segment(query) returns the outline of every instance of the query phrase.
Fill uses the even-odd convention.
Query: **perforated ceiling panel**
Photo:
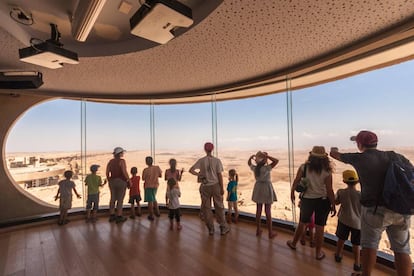
[[[188,32],[166,44],[138,52],[113,56],[81,58],[79,65],[69,65],[57,70],[51,70],[24,64],[18,61],[17,50],[23,45],[16,40],[12,41],[6,29],[0,32],[0,66],[5,67],[40,69],[44,74],[44,84],[38,93],[44,93],[73,96],[89,96],[115,98],[140,98],[177,96],[196,95],[210,91],[217,91],[249,82],[281,75],[300,65],[304,65],[341,50],[346,50],[348,45],[356,45],[410,20],[414,14],[414,1],[402,0],[380,0],[376,1],[344,0],[321,1],[311,0],[289,0],[279,1],[247,0],[226,0],[207,18]]]

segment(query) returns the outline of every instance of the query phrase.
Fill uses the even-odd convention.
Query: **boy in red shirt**
[[[140,181],[140,176],[137,175],[138,172],[137,167],[132,167],[130,173],[131,171],[132,176],[130,179],[131,186],[130,189],[130,195],[129,202],[131,205],[131,211],[130,218],[134,220],[136,215],[134,203],[136,202],[137,208],[138,209],[137,216],[141,217],[141,208],[140,204],[141,198],[139,185]]]

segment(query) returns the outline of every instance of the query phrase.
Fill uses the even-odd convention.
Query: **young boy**
[[[75,185],[75,184],[71,179],[73,175],[73,172],[68,170],[64,172],[64,174],[65,180],[63,180],[58,183],[59,187],[59,188],[55,197],[55,202],[60,196],[60,205],[59,203],[60,217],[58,223],[58,225],[63,225],[68,223],[69,221],[67,217],[68,210],[72,207],[72,189],[78,198],[82,198],[81,197],[76,190]]]
[[[97,170],[98,170],[100,166],[95,164],[90,166],[90,168],[91,174],[87,175],[85,179],[85,184],[87,187],[88,196],[87,194],[86,216],[86,222],[96,222],[97,219],[96,215],[99,207],[99,187],[103,186],[105,183],[102,182],[102,180],[101,176],[97,175]]]
[[[343,182],[347,184],[347,189],[338,189],[336,196],[335,202],[337,205],[341,204],[338,214],[338,223],[336,232],[336,236],[338,237],[337,247],[335,255],[335,262],[341,262],[344,243],[348,238],[350,232],[351,234],[351,240],[354,259],[354,271],[361,271],[360,256],[360,240],[361,208],[360,201],[361,195],[359,191],[357,191],[355,187],[359,180],[357,173],[352,170],[345,170],[343,173]]]
[[[149,155],[145,160],[148,167],[144,169],[142,175],[142,179],[144,182],[144,201],[148,203],[148,213],[149,211],[148,219],[153,222],[154,218],[154,213],[159,218],[160,214],[157,203],[156,196],[157,189],[159,185],[159,179],[162,175],[162,172],[159,166],[153,165],[153,158]]]
[[[138,217],[142,216],[141,215],[141,208],[140,204],[141,198],[139,185],[140,183],[140,176],[137,175],[138,171],[137,167],[132,167],[130,173],[131,171],[132,176],[130,179],[131,186],[130,189],[130,195],[129,202],[131,205],[131,212],[130,217],[131,219],[135,219],[136,214]],[[135,202],[138,210],[137,215],[136,213],[134,204]]]
[[[173,230],[173,224],[174,217],[175,217],[177,225],[177,230],[181,230],[183,228],[182,227],[180,223],[180,207],[179,198],[181,194],[178,184],[177,186],[177,181],[173,178],[169,178],[167,182],[167,184],[169,188],[166,193],[166,205],[168,206],[169,212],[170,226],[170,230]]]
[[[235,169],[231,169],[230,171],[229,169],[229,181],[227,187],[227,193],[228,191],[227,197],[228,205],[227,222],[230,223],[232,222],[232,210],[234,210],[234,222],[237,223],[239,214],[238,213],[237,198],[237,194],[238,176]]]

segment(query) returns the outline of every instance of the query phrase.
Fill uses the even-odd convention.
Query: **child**
[[[349,233],[351,233],[351,240],[354,259],[354,271],[362,271],[360,260],[360,227],[361,209],[360,200],[361,196],[360,192],[356,190],[355,186],[359,181],[357,173],[352,170],[345,170],[343,173],[343,182],[347,184],[347,188],[338,190],[336,195],[335,202],[337,205],[341,204],[338,214],[338,223],[336,232],[336,236],[338,237],[337,247],[335,255],[335,262],[341,262],[343,254],[344,241],[348,239]]]
[[[65,171],[64,174],[65,180],[63,180],[58,183],[59,187],[59,188],[55,197],[55,202],[60,196],[60,205],[59,203],[60,217],[58,223],[58,225],[63,225],[68,223],[69,221],[67,218],[67,214],[68,210],[72,207],[72,190],[74,191],[77,197],[78,198],[82,198],[81,197],[77,192],[75,188],[75,184],[71,179],[73,175],[73,171]]]
[[[145,160],[148,167],[144,169],[142,174],[142,178],[144,182],[144,201],[148,203],[148,209],[149,213],[148,218],[150,221],[154,221],[154,212],[157,217],[161,216],[159,211],[158,206],[156,199],[156,195],[157,189],[159,185],[159,181],[158,178],[162,176],[162,172],[159,166],[153,166],[153,158],[149,155]]]
[[[184,169],[181,169],[181,171],[177,170],[176,167],[177,163],[176,159],[170,159],[169,162],[170,168],[165,171],[165,179],[167,182],[170,178],[174,178],[176,181],[178,186],[178,182],[181,181],[182,175],[184,171]],[[167,188],[168,190],[168,186],[167,184]]]
[[[263,204],[265,205],[265,211],[267,223],[269,239],[273,239],[276,235],[272,228],[271,206],[273,202],[277,200],[271,181],[271,170],[275,167],[279,160],[270,156],[265,152],[260,151],[253,155],[248,159],[248,164],[252,171],[254,171],[256,180],[253,191],[252,198],[253,201],[256,202],[257,209],[256,210],[256,226],[257,224],[256,236],[260,236],[262,232],[260,228],[261,224],[261,216]],[[271,162],[268,166],[267,162],[268,158]],[[255,160],[256,165],[253,165],[252,160]]]
[[[97,171],[100,166],[98,165],[92,165],[90,168],[91,174],[87,175],[85,179],[85,185],[86,185],[88,189],[87,188],[88,195],[87,195],[86,218],[86,222],[96,222],[97,218],[96,217],[97,211],[99,207],[99,187],[103,186],[105,183],[102,182],[101,176],[97,176]],[[93,205],[92,215],[91,217],[91,212],[92,206]]]
[[[177,230],[181,230],[182,228],[181,224],[180,223],[180,207],[179,198],[181,194],[177,181],[173,178],[169,178],[171,179],[168,179],[167,184],[169,188],[167,191],[166,196],[166,205],[168,206],[169,212],[170,226],[170,230],[173,230],[173,221],[174,217],[175,217],[177,225]]]
[[[132,167],[130,171],[132,175],[130,179],[131,186],[130,189],[130,195],[129,202],[131,205],[131,211],[130,218],[134,220],[136,215],[134,203],[136,202],[137,207],[138,211],[137,216],[140,217],[141,215],[141,208],[140,204],[141,198],[139,185],[140,183],[140,176],[137,175],[138,171],[137,167]]]
[[[231,169],[230,171],[229,169],[229,182],[227,186],[227,190],[228,194],[227,196],[228,206],[228,210],[227,217],[228,223],[231,223],[232,219],[232,208],[234,211],[234,222],[237,223],[239,214],[238,212],[237,201],[237,194],[238,176],[235,170]]]
[[[302,245],[306,245],[306,241],[305,239],[307,230],[309,232],[310,246],[311,248],[315,247],[315,213],[312,213],[311,219],[310,223],[307,224],[303,233],[301,237],[300,242]],[[300,205],[299,206],[300,208]]]

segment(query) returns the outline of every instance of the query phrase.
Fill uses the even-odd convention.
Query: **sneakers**
[[[128,219],[125,217],[121,216],[117,216],[116,218],[116,222],[117,224],[120,223],[124,222]]]
[[[148,218],[148,220],[153,221],[154,219],[154,217],[150,215],[146,218]]]
[[[221,231],[221,235],[226,235],[229,231],[230,233],[230,227],[226,226],[222,226],[220,227]]]
[[[358,272],[362,271],[362,267],[361,264],[359,265],[354,264],[353,268],[355,272],[356,271]]]

